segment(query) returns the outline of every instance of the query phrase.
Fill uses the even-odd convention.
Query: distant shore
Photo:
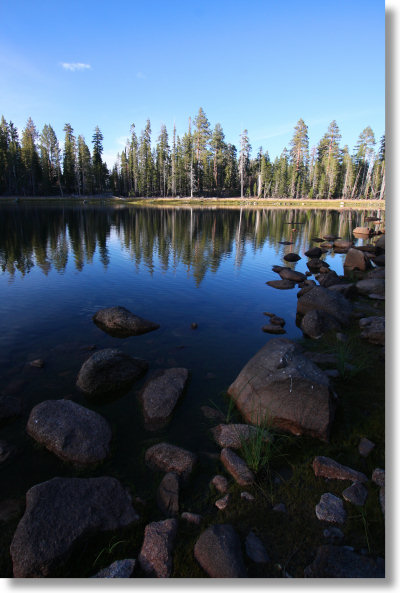
[[[93,202],[97,201],[120,202],[132,205],[175,206],[219,206],[228,207],[299,208],[350,209],[348,208],[374,210],[378,209],[385,210],[385,200],[321,200],[311,199],[307,200],[295,199],[274,199],[270,198],[266,199],[255,198],[225,197],[221,198],[215,197],[140,197],[136,198],[128,197],[121,197],[110,195],[91,195],[87,196],[28,196],[0,196],[0,202],[31,201],[73,201],[78,202],[87,201]]]

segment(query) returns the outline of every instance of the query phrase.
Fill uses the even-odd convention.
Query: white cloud
[[[80,63],[62,63],[61,66],[66,70],[73,71],[91,69],[91,65],[90,64]]]

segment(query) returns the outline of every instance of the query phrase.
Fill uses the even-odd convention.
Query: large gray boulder
[[[205,572],[212,578],[244,578],[247,576],[242,554],[240,540],[238,535],[232,526],[227,524],[220,524],[216,525],[212,525],[201,534],[196,543],[194,549],[194,555],[196,559]]]
[[[100,415],[70,400],[61,399],[44,401],[33,408],[29,417],[26,429],[28,434],[35,440],[62,459],[78,465],[85,465],[99,463],[107,457],[110,451],[111,429],[107,421]]]
[[[189,376],[189,371],[184,368],[172,368],[169,369],[157,371],[146,383],[140,395],[146,426],[151,429],[159,428],[167,422],[172,412],[183,393]]]
[[[140,335],[158,329],[159,325],[135,315],[124,307],[118,306],[102,309],[97,312],[93,315],[93,320],[98,327],[114,337],[118,337],[122,338],[132,336]]]
[[[61,478],[57,477],[32,487],[26,494],[26,510],[16,529],[10,548],[13,565],[13,573],[16,578],[58,576],[76,546],[83,543],[87,538],[103,532],[108,532],[127,527],[138,520],[138,516],[132,506],[130,497],[119,481],[110,477],[86,478]]]
[[[336,319],[340,324],[345,325],[349,323],[352,310],[352,305],[345,297],[338,293],[329,290],[321,286],[315,286],[305,294],[298,299],[297,306],[297,313],[304,316],[308,311],[315,310],[324,311]]]
[[[170,578],[173,568],[173,564],[172,553],[178,525],[177,520],[171,518],[163,521],[155,522],[148,524],[145,529],[144,540],[138,559],[143,570],[149,577],[164,578]]]
[[[312,361],[302,354],[298,345],[285,338],[276,338],[271,340],[248,362],[228,389],[228,393],[234,400],[239,410],[246,420],[253,424],[261,424],[267,419],[280,428],[296,434],[307,434],[325,440],[329,439],[330,428],[334,414],[334,399],[329,387],[329,379]]]
[[[305,578],[385,578],[385,567],[383,559],[379,558],[375,559],[370,557],[358,554],[345,546],[323,545],[318,548],[316,556],[313,562],[303,570]]]
[[[84,362],[79,372],[77,380],[77,385],[87,396],[96,397],[110,395],[130,388],[132,384],[146,372],[149,364],[144,360],[138,358],[134,358],[127,354],[117,349],[105,349],[97,352]]]

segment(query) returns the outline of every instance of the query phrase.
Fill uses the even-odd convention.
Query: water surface
[[[23,400],[24,414],[20,419],[0,429],[0,437],[18,448],[16,458],[1,468],[0,500],[22,495],[34,484],[58,475],[75,475],[75,470],[33,442],[25,433],[26,420],[32,407],[41,401],[68,397],[99,412],[111,423],[113,431],[112,456],[100,468],[85,471],[82,475],[114,475],[143,495],[153,479],[143,463],[145,448],[163,439],[202,454],[218,452],[209,435],[210,422],[205,419],[200,409],[203,404],[227,407],[222,395],[248,359],[273,337],[260,331],[267,319],[262,312],[272,312],[286,319],[286,337],[296,339],[302,335],[295,322],[297,289],[282,291],[266,286],[266,281],[280,278],[271,269],[274,264],[285,265],[302,272],[307,270],[305,252],[313,243],[312,238],[332,233],[350,240],[354,226],[364,226],[364,218],[377,212],[363,211],[190,208],[162,208],[118,206],[104,204],[20,202],[0,205],[0,390]],[[94,348],[116,347],[149,361],[150,371],[176,366],[190,368],[190,383],[168,426],[156,432],[146,431],[136,394],[146,378],[136,384],[128,394],[113,402],[96,406],[89,402],[75,388],[76,373]],[[108,336],[92,323],[92,316],[98,309],[121,304],[136,314],[160,324],[160,329],[151,333],[122,340]],[[343,271],[344,255],[328,253],[323,257],[340,275]],[[287,264],[282,257],[290,251],[298,252],[303,258],[295,264]],[[31,368],[28,363],[38,357],[46,361],[43,369]],[[294,245],[281,245],[281,241],[293,241]],[[193,322],[199,324],[196,330],[190,329]]]

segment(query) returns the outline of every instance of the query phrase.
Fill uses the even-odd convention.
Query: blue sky
[[[335,118],[342,133],[342,143],[353,148],[361,131],[370,124],[378,141],[384,131],[385,114],[384,45],[384,2],[380,0],[310,0],[281,2],[277,0],[163,0],[105,2],[88,0],[48,1],[15,0],[0,3],[2,30],[0,38],[0,113],[21,129],[30,115],[40,131],[45,123],[51,123],[61,141],[65,122],[71,123],[76,135],[83,134],[89,144],[95,126],[99,124],[104,136],[104,156],[110,166],[116,153],[122,149],[133,122],[139,135],[149,117],[151,121],[153,141],[157,138],[161,124],[165,123],[171,136],[174,121],[181,136],[186,130],[189,115],[194,117],[202,105],[212,126],[220,121],[228,141],[238,145],[240,132],[247,127],[254,154],[261,144],[274,159],[289,143],[296,123],[301,116],[309,127],[310,147],[317,143]]]

